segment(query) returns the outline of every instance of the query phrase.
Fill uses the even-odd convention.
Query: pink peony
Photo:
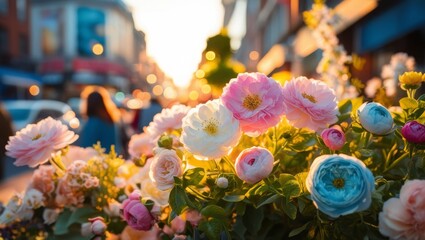
[[[322,131],[321,136],[325,144],[329,149],[333,150],[337,150],[341,149],[344,145],[346,140],[345,135],[341,128],[338,126],[333,126],[332,128],[324,129],[326,130]]]
[[[155,115],[153,120],[145,130],[146,134],[147,133],[156,141],[163,133],[172,131],[173,130],[182,128],[182,120],[186,115],[190,109],[190,107],[181,104],[177,104],[169,108],[163,109],[161,113]]]
[[[69,146],[69,148],[65,156],[61,157],[63,162],[66,167],[70,166],[74,161],[78,160],[82,160],[86,162],[91,159],[95,157],[100,157],[99,154],[94,148],[90,147],[82,148],[84,147],[74,146]]]
[[[223,90],[223,93],[221,99],[224,105],[232,112],[234,117],[239,120],[242,131],[254,136],[265,132],[268,128],[278,124],[285,109],[285,105],[283,99],[282,88],[279,83],[263,74],[259,73],[242,73],[230,81]]]
[[[339,114],[335,92],[324,83],[318,80],[308,79],[305,77],[298,77],[286,83],[283,89],[284,101],[287,107],[285,113],[288,120],[296,127],[301,128],[305,127],[315,131],[326,128],[329,124],[333,124],[338,120],[337,115]]]
[[[273,166],[274,158],[270,151],[264,148],[258,147],[251,147],[253,148],[246,149],[240,153],[236,160],[235,164],[235,168],[237,176],[241,179],[251,184],[253,184],[265,178],[272,172]]]
[[[149,157],[153,155],[153,149],[155,146],[152,136],[147,133],[142,133],[140,134],[136,134],[132,136],[129,142],[128,149],[129,152],[132,157],[136,157],[137,158],[142,156],[143,155]]]
[[[391,239],[425,239],[425,180],[412,180],[406,182],[401,189],[400,194],[400,198],[391,198],[384,203],[383,210],[379,215],[379,230],[384,236],[388,236]]]
[[[63,148],[77,140],[78,136],[73,132],[68,130],[66,126],[59,121],[49,117],[40,121],[36,124],[29,124],[23,129],[17,132],[15,136],[10,137],[8,144],[6,145],[7,155],[17,160],[13,163],[17,166],[27,165],[31,167],[35,167],[48,161],[51,156],[54,152]]]
[[[147,208],[143,204],[140,200],[141,196],[139,191],[135,190],[130,194],[129,198],[124,201],[122,205],[123,213],[123,217],[125,221],[127,221],[128,225],[137,230],[141,230],[146,231],[150,230],[154,224],[154,218]]]
[[[416,121],[409,121],[402,127],[401,132],[403,136],[408,142],[418,144],[424,144],[425,142],[425,125],[421,124]]]

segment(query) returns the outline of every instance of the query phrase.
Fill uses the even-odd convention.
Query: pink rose
[[[323,82],[313,79],[308,79],[305,77],[299,77],[286,82],[283,88],[283,95],[284,101],[287,107],[285,111],[286,118],[297,128],[308,128],[314,131],[317,131],[326,128],[329,124],[333,124],[338,120],[337,115],[339,114],[335,92]]]
[[[388,236],[392,239],[425,239],[425,180],[412,180],[406,182],[400,190],[400,198],[392,198],[384,202],[383,211],[379,213],[379,230],[384,236]]]
[[[96,218],[91,218],[90,217],[89,222],[91,222],[91,232],[95,235],[103,235],[106,231],[107,227],[105,223],[105,220],[101,217],[94,217]]]
[[[153,121],[149,125],[149,126],[145,128],[145,132],[152,136],[154,143],[163,133],[167,132],[169,133],[176,129],[180,129],[182,126],[182,120],[187,114],[190,109],[190,107],[181,104],[177,104],[169,108],[164,109],[159,113],[155,115]]]
[[[31,167],[35,167],[46,162],[50,159],[52,154],[76,141],[79,137],[73,132],[68,130],[68,128],[59,121],[49,117],[40,121],[36,124],[29,124],[23,129],[17,132],[15,136],[10,137],[8,143],[5,147],[7,151],[5,154],[17,160],[13,163],[17,166],[22,166],[27,165]]]
[[[223,93],[221,99],[224,105],[232,112],[234,117],[239,120],[242,130],[250,135],[257,135],[265,132],[269,128],[278,124],[285,108],[286,108],[283,99],[282,88],[279,83],[272,79],[261,73],[242,73],[237,76],[237,78],[230,81],[223,90]]]
[[[270,151],[264,148],[258,147],[251,147],[253,148],[246,149],[240,153],[236,160],[235,165],[236,173],[239,178],[251,184],[253,184],[265,178],[272,172],[273,166],[274,158]]]
[[[416,121],[409,121],[402,127],[401,132],[403,136],[408,142],[417,144],[421,144],[425,143],[425,125],[421,124]]]
[[[346,140],[345,138],[345,134],[344,133],[339,126],[334,126],[334,127],[326,129],[322,131],[321,136],[325,144],[329,149],[333,150],[337,150],[341,149],[344,145]]]
[[[123,217],[125,221],[127,221],[128,225],[137,230],[141,230],[146,231],[150,230],[154,224],[154,218],[146,207],[141,201],[141,196],[139,191],[135,190],[130,194],[129,198],[124,201],[122,205],[123,213]]]
[[[140,134],[136,134],[132,136],[129,142],[128,149],[129,152],[132,157],[140,157],[143,155],[149,157],[153,155],[153,149],[155,146],[153,137],[150,134],[146,133],[142,133]]]
[[[162,190],[166,190],[172,188],[174,184],[174,176],[180,177],[182,174],[182,162],[180,158],[179,158],[174,150],[165,149],[159,148],[156,153],[150,166],[149,176],[153,182],[154,182],[158,189]]]

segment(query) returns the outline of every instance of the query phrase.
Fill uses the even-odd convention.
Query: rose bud
[[[220,188],[224,189],[228,187],[228,179],[224,177],[219,177],[216,182],[217,186]]]
[[[338,150],[342,148],[344,146],[345,142],[346,141],[344,132],[341,130],[339,126],[338,127],[334,127],[326,129],[322,131],[321,136],[325,144],[329,149],[334,150]]]
[[[421,124],[416,121],[409,121],[402,127],[401,132],[403,136],[408,142],[417,144],[421,144],[425,143],[425,125]]]
[[[101,217],[95,217],[97,218],[93,218],[89,219],[89,222],[91,222],[91,232],[95,235],[103,235],[106,231],[107,227],[105,223],[103,218]]]
[[[246,149],[240,153],[236,160],[235,164],[235,168],[237,176],[241,179],[251,184],[258,182],[265,178],[272,172],[273,166],[274,158],[270,151],[264,148],[258,147],[251,147],[253,148]]]
[[[357,111],[360,122],[363,127],[369,132],[379,135],[384,135],[388,134],[392,131],[394,122],[392,117],[390,113],[387,108],[378,103],[371,102],[369,103],[363,103]]]
[[[141,230],[146,231],[150,230],[154,224],[154,218],[146,207],[141,201],[141,196],[139,191],[135,190],[130,194],[129,198],[124,201],[122,205],[123,215],[124,220],[127,221],[128,225],[133,228],[137,230]]]

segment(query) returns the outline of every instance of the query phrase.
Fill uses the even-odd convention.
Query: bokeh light
[[[152,91],[154,95],[159,96],[163,93],[163,87],[161,85],[157,85],[153,87]]]
[[[36,85],[32,85],[32,87],[31,85],[29,89],[28,89],[30,94],[33,96],[37,96],[40,92],[40,88]]]
[[[215,52],[211,51],[207,51],[209,52],[206,52],[205,56],[207,60],[211,61],[215,59],[216,55]]]
[[[146,78],[146,81],[150,84],[155,84],[157,82],[157,78],[156,75],[152,74],[148,74]]]
[[[103,54],[104,50],[103,46],[99,43],[97,43],[92,46],[92,50],[93,54],[98,55],[98,56]]]

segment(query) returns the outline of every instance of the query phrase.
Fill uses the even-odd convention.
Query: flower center
[[[174,166],[174,164],[172,162],[168,161],[167,161],[163,163],[161,169],[161,171],[162,175],[166,175],[169,174],[172,170]]]
[[[208,120],[203,123],[203,130],[208,134],[212,136],[216,135],[218,132],[219,123],[215,118]]]
[[[257,95],[248,95],[244,100],[242,106],[251,111],[255,110],[256,109],[260,106],[262,102],[261,98]]]
[[[255,158],[251,158],[253,159],[248,160],[247,165],[248,163],[251,167],[255,162]]]
[[[42,137],[42,135],[40,134],[38,134],[32,138],[32,141],[34,141]]]
[[[333,185],[337,188],[339,189],[344,187],[345,183],[345,180],[342,178],[335,178],[333,181]]]
[[[314,96],[310,95],[306,93],[302,93],[302,97],[308,100],[313,103],[316,103],[317,101]]]

